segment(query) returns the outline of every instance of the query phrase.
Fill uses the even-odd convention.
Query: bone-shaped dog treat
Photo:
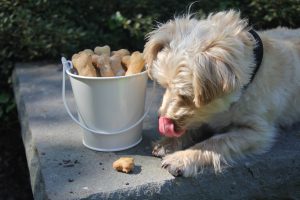
[[[100,58],[100,56],[96,54],[93,54],[92,57],[92,62],[95,67],[97,67],[97,63],[99,58]]]
[[[121,49],[117,51],[112,51],[112,55],[119,55],[121,58],[125,56],[130,55],[130,52],[126,49]]]
[[[131,55],[127,71],[126,70],[125,76],[134,74],[139,73],[141,72],[144,67],[145,61],[144,61],[142,53],[141,53],[137,51],[133,53],[131,54],[133,55]]]
[[[97,61],[96,67],[99,68],[101,76],[104,77],[110,77],[115,76],[115,75],[111,68],[110,63],[110,59],[108,55],[104,54],[100,56]]]
[[[130,60],[130,55],[125,55],[127,56],[122,57],[121,64],[124,70],[126,71],[128,67]]]
[[[110,64],[113,71],[116,76],[121,76],[125,74],[125,72],[122,67],[121,62],[121,57],[117,54],[116,54],[111,57],[110,58]]]
[[[90,49],[86,49],[82,51],[86,53],[89,55],[93,55],[95,53]]]
[[[77,54],[74,54],[72,57],[72,63],[74,67],[75,67],[78,72],[79,75],[84,76],[96,77],[97,75],[96,71],[92,63],[92,56],[85,52],[81,52]]]
[[[103,55],[104,54],[110,56],[111,51],[109,46],[107,45],[100,47],[99,46],[95,47],[94,51],[95,53],[95,54],[99,55]]]
[[[101,77],[100,71],[100,67],[96,66],[98,65],[98,59],[101,57],[99,55],[95,54],[93,54],[92,57],[92,63],[96,70],[98,78],[99,77]]]
[[[128,173],[132,171],[134,167],[134,159],[130,157],[121,157],[120,159],[116,160],[113,164],[113,168],[118,171],[126,173]]]

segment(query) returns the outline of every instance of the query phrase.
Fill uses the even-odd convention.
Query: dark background
[[[0,0],[0,131],[0,199],[32,199],[30,184],[25,154],[21,138],[20,129],[12,88],[11,74],[16,62],[28,62],[38,60],[46,60],[58,63],[62,55],[69,57],[77,51],[107,44],[113,49],[126,48],[130,50],[143,50],[144,37],[147,32],[151,31],[157,22],[165,22],[175,16],[187,13],[188,7],[192,1],[182,0],[96,0],[83,1],[77,0]],[[229,9],[240,10],[243,17],[248,18],[250,23],[258,30],[283,26],[295,28],[300,26],[300,0],[230,0],[226,1],[214,0],[199,0],[190,8],[199,18],[204,17],[209,13]]]

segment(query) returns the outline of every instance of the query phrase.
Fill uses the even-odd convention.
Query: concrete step
[[[143,141],[137,146],[128,150],[117,152],[98,152],[85,148],[82,143],[82,130],[69,117],[63,105],[61,94],[62,78],[62,68],[61,64],[36,63],[25,63],[16,65],[13,78],[15,94],[22,128],[22,135],[27,157],[31,180],[32,188],[35,199],[65,200],[72,199],[279,199],[283,198],[290,199],[300,199],[300,125],[283,130],[279,136],[276,143],[270,152],[263,155],[238,162],[235,166],[229,167],[221,174],[215,174],[209,169],[194,178],[175,178],[160,167],[160,159],[151,156],[151,142],[159,138],[157,130],[157,116],[156,112],[160,103],[163,90],[159,89],[149,114],[144,121],[143,132]],[[135,160],[136,166],[132,174],[119,173],[113,170],[112,163],[122,156],[132,156]],[[74,100],[68,79],[67,79],[67,101],[75,108]],[[149,82],[147,91],[151,90],[151,82]],[[149,103],[149,94],[145,103]]]

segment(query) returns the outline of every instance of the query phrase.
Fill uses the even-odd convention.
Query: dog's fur
[[[163,157],[162,166],[175,176],[194,176],[205,166],[212,165],[216,171],[220,171],[222,164],[231,164],[235,159],[255,154],[266,152],[271,146],[275,138],[277,125],[289,125],[296,121],[300,113],[300,29],[292,30],[285,28],[279,28],[258,33],[262,40],[264,48],[262,63],[252,82],[248,85],[255,67],[255,59],[253,50],[257,42],[249,32],[250,28],[246,19],[241,19],[239,12],[232,10],[209,15],[205,20],[198,20],[190,16],[177,17],[164,24],[160,24],[157,29],[149,33],[144,51],[144,55],[150,76],[166,89],[159,112],[160,115],[172,119],[177,130],[184,129],[190,130],[179,138],[164,138],[155,145],[153,152],[155,156]],[[212,137],[197,143],[197,138],[206,133],[200,130],[203,125],[210,128],[214,133]]]

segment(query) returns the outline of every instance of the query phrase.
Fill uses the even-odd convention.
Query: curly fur
[[[278,124],[289,125],[298,119],[300,112],[298,104],[300,100],[300,29],[279,28],[258,33],[262,40],[264,47],[264,55],[262,63],[254,79],[246,89],[244,88],[249,82],[255,66],[255,60],[253,52],[256,42],[249,32],[250,28],[247,21],[240,18],[239,12],[231,10],[226,12],[220,12],[209,15],[205,20],[198,20],[189,15],[175,18],[164,24],[160,24],[155,30],[148,34],[144,54],[150,76],[166,89],[159,112],[160,115],[172,119],[177,129],[199,130],[190,137],[191,131],[187,131],[181,138],[163,140],[157,144],[153,151],[154,155],[164,157],[162,164],[174,175],[193,176],[204,166],[213,166],[216,171],[220,171],[223,163],[228,164],[233,163],[235,159],[249,155],[262,153],[270,149],[276,135],[276,128]],[[198,143],[192,138],[205,134],[199,129],[204,124],[208,124],[215,132],[214,136]],[[184,140],[184,145],[174,147],[174,144],[182,144]]]

